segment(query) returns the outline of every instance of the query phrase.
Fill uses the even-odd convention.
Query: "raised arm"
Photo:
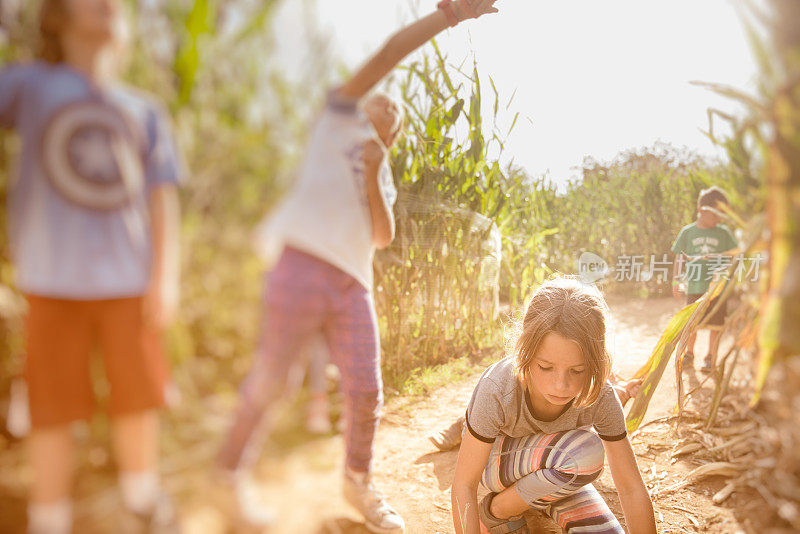
[[[365,95],[407,56],[447,28],[470,18],[477,18],[487,13],[493,13],[498,11],[493,7],[496,0],[445,0],[436,11],[414,22],[392,35],[379,51],[368,60],[339,90],[340,95],[348,98],[359,99]]]

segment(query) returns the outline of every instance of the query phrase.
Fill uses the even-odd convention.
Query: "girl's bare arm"
[[[478,514],[477,487],[489,457],[492,445],[479,440],[467,431],[464,435],[457,461],[451,493],[452,513],[456,534],[479,534],[480,528]]]
[[[681,277],[683,272],[684,258],[684,253],[678,253],[675,257],[673,268],[672,288],[674,297],[679,299],[682,295],[682,293],[678,287],[676,281]]]
[[[605,452],[615,486],[619,495],[629,534],[653,534],[657,533],[653,509],[651,500],[641,476],[637,461],[630,443],[629,439],[626,437],[618,441],[603,441]]]
[[[391,208],[386,202],[380,190],[379,177],[381,165],[387,156],[386,149],[378,139],[371,139],[364,145],[364,154],[365,172],[367,195],[372,225],[372,241],[379,250],[388,246],[394,240],[395,224]]]

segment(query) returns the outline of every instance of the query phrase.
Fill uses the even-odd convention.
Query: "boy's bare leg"
[[[694,349],[697,336],[697,332],[696,331],[690,335],[687,341],[685,352],[689,353],[694,354]]]
[[[68,497],[71,492],[72,479],[74,467],[74,444],[70,423],[41,429],[34,429],[29,436],[28,447],[33,473],[33,481],[30,493],[30,500],[32,504],[52,503]]]
[[[112,441],[118,467],[121,472],[139,472],[147,470],[155,470],[158,462],[159,434],[159,423],[157,411],[153,410],[149,410],[141,412],[114,417],[111,423]]]
[[[716,366],[717,360],[717,355],[721,334],[721,329],[717,328],[711,328],[709,331],[709,349],[708,353],[704,359],[704,362],[701,371],[705,373],[711,373]]]
[[[720,342],[722,330],[718,329],[711,329],[709,332],[709,354],[711,355],[713,364],[716,364],[718,350]]]
[[[29,534],[68,534],[72,527],[72,506],[70,497],[74,465],[74,445],[70,423],[44,428],[34,429],[28,438],[28,450],[34,475],[28,503],[28,523],[27,530]]]
[[[162,498],[158,471],[159,433],[158,413],[154,409],[114,417],[111,422],[112,442],[119,471],[119,482],[123,503],[129,511],[144,516],[154,513],[157,506],[169,509],[166,515],[173,515],[169,501]],[[165,517],[166,522],[172,520]]]

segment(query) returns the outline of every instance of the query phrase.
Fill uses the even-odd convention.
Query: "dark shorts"
[[[26,363],[25,374],[29,390],[29,400],[33,427],[38,428],[87,419],[93,414],[95,402],[90,370],[91,355],[96,347],[101,351],[106,377],[110,388],[109,413],[113,416],[161,407],[164,403],[164,391],[168,376],[168,369],[162,349],[160,334],[145,326],[142,319],[142,297],[91,301],[65,300],[26,295],[29,306],[26,322]]]
[[[712,326],[719,327],[724,325],[727,313],[727,301],[723,302],[722,304],[716,312],[709,316],[715,307],[720,297],[717,297],[712,300],[704,315],[701,319],[701,322],[708,318],[707,325]],[[704,295],[702,294],[688,294],[686,301],[687,305],[694,303]]]

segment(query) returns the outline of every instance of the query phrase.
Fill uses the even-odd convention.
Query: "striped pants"
[[[624,534],[624,530],[603,499],[591,483],[601,474],[604,462],[604,450],[600,438],[591,431],[577,429],[551,434],[537,434],[521,438],[498,437],[495,442],[481,480],[482,485],[493,492],[500,492],[513,485],[518,495],[533,508],[543,511],[552,517],[568,534],[590,533],[595,534]]]

